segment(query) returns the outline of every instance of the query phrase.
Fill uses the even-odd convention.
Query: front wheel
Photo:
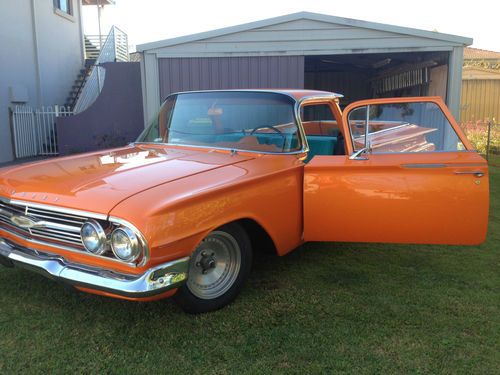
[[[232,223],[223,226],[208,234],[197,247],[191,256],[188,273],[188,281],[179,289],[174,298],[183,310],[190,313],[201,313],[219,309],[233,301],[240,291],[250,271],[252,260],[252,253],[250,241],[244,229],[238,223]]]

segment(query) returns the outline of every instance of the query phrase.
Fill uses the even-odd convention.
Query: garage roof
[[[160,57],[252,55],[287,54],[315,55],[329,53],[369,53],[382,50],[395,51],[450,50],[454,47],[460,47],[472,44],[472,39],[454,35],[359,20],[307,12],[300,12],[282,16],[205,32],[138,45],[137,51],[155,53]]]

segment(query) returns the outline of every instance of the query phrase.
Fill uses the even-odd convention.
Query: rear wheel
[[[237,223],[232,223],[223,226],[208,234],[197,247],[191,256],[188,274],[188,281],[176,292],[175,299],[182,309],[190,313],[201,313],[216,310],[230,303],[239,293],[250,271],[252,259],[252,251],[248,236],[244,229]]]

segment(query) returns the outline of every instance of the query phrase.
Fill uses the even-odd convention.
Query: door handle
[[[455,171],[454,173],[458,175],[467,174],[472,174],[476,176],[474,177],[483,177],[484,175],[485,174],[481,171]]]

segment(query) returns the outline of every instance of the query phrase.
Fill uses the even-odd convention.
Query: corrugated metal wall
[[[487,121],[495,118],[497,123],[500,122],[500,80],[463,80],[462,85],[460,121],[465,122]]]
[[[258,57],[216,57],[194,58],[158,58],[160,89],[160,100],[162,101],[171,93],[180,91],[222,89],[275,88],[304,88],[304,56],[260,56]]]

